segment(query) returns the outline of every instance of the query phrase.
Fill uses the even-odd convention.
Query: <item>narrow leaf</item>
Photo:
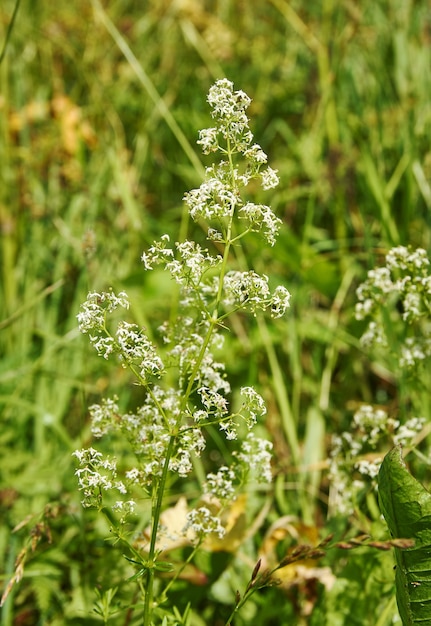
[[[393,538],[414,539],[414,546],[406,549],[395,548],[396,566],[396,591],[398,608],[404,626],[431,624],[431,495],[409,472],[402,458],[401,449],[397,447],[387,454],[381,466],[378,478],[380,506]]]

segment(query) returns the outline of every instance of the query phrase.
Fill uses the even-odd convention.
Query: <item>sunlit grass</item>
[[[322,532],[373,529],[374,519],[337,520],[326,526],[328,488],[325,463],[330,436],[348,427],[353,410],[362,402],[374,402],[396,410],[400,395],[399,384],[385,362],[367,360],[359,346],[360,327],[353,317],[355,286],[392,245],[399,243],[430,248],[431,168],[430,137],[430,19],[426,3],[398,3],[392,0],[317,4],[279,0],[256,3],[219,2],[215,8],[196,2],[100,3],[79,2],[37,3],[30,9],[21,2],[0,69],[0,312],[1,492],[0,568],[5,583],[14,569],[14,561],[48,502],[62,503],[53,525],[53,544],[41,539],[41,549],[30,555],[23,581],[15,587],[1,614],[0,624],[9,626],[27,614],[28,623],[66,624],[77,618],[88,624],[96,584],[107,582],[107,573],[80,565],[92,537],[112,569],[118,562],[102,542],[105,530],[81,513],[75,488],[71,450],[89,441],[86,407],[108,387],[126,389],[122,402],[132,404],[137,400],[120,368],[113,373],[103,369],[77,334],[75,316],[89,289],[126,288],[133,299],[138,323],[154,333],[171,296],[168,281],[149,281],[139,264],[142,249],[163,232],[182,239],[186,226],[181,199],[185,191],[200,182],[201,168],[195,148],[196,130],[209,124],[203,96],[214,79],[225,75],[253,97],[254,130],[283,180],[270,203],[284,223],[278,244],[258,262],[258,268],[288,286],[293,295],[292,312],[277,329],[253,328],[240,318],[228,343],[231,373],[240,381],[258,385],[271,408],[264,428],[275,442],[274,493],[256,495],[258,505],[269,502],[267,518],[255,532],[258,545],[270,524],[287,515]],[[360,591],[363,560],[357,553],[336,584],[344,590],[327,598],[317,590],[310,595],[317,608],[315,622],[302,614],[306,583],[282,592],[273,590],[245,614],[241,623],[279,623],[281,605],[286,623],[321,623],[330,614],[332,624],[343,623]],[[222,578],[214,592],[218,602],[231,601],[234,585],[244,586],[243,562],[251,552],[246,546],[230,570],[232,585]],[[361,599],[357,623],[373,625],[381,592],[371,589]],[[5,37],[16,3],[6,0],[0,8],[0,40]],[[369,567],[387,583],[392,574],[374,554]],[[260,254],[258,238],[246,249],[244,263]],[[395,610],[388,585],[386,600],[388,625]],[[430,416],[427,392],[420,399],[424,415]],[[35,515],[26,528],[10,532],[29,515]],[[202,619],[213,620],[202,600]],[[330,555],[327,562],[336,569],[337,559]]]

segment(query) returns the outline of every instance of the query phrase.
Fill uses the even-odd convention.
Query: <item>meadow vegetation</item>
[[[207,248],[205,225],[191,221],[183,195],[200,185],[213,156],[201,154],[197,132],[212,125],[206,95],[215,81],[225,77],[251,97],[250,127],[281,182],[269,191],[252,185],[253,202],[267,204],[282,221],[275,245],[263,245],[259,232],[248,233],[236,262],[270,277],[271,290],[282,284],[291,294],[290,307],[280,319],[234,313],[217,359],[224,363],[237,407],[241,388],[256,388],[268,410],[256,423],[257,435],[272,442],[272,483],[250,482],[226,512],[227,535],[210,540],[190,563],[190,546],[179,546],[171,558],[186,565],[170,591],[168,612],[154,623],[223,626],[248,592],[261,585],[235,615],[232,624],[389,626],[401,622],[395,601],[394,556],[390,547],[377,496],[375,464],[396,442],[408,447],[411,471],[426,485],[429,478],[430,373],[427,299],[421,300],[420,316],[409,319],[413,299],[395,290],[399,277],[418,275],[427,291],[427,263],[418,249],[430,250],[431,13],[426,3],[385,0],[354,2],[156,0],[37,3],[21,0],[12,29],[8,30],[16,2],[4,0],[0,8],[0,46],[9,35],[0,66],[0,355],[0,575],[7,597],[0,611],[0,625],[142,624],[143,577],[139,562],[150,519],[143,514],[129,520],[135,542],[127,555],[109,516],[81,506],[74,451],[95,446],[88,409],[116,396],[120,413],[132,412],[146,399],[127,369],[98,357],[78,328],[77,316],[89,292],[129,294],[128,321],[144,329],[150,341],[159,342],[159,327],[174,315],[178,295],[167,271],[146,272],[141,255],[168,234],[171,243],[191,238]],[[228,443],[215,428],[208,436],[205,472],[215,472],[234,457]],[[98,439],[97,448],[129,464],[133,455],[120,439]],[[180,486],[187,501],[196,499],[205,474],[196,462],[193,477]],[[381,325],[387,342],[361,341],[371,321]],[[178,515],[178,491],[165,499],[165,509]],[[412,335],[423,339],[421,358],[412,348]],[[162,589],[171,574],[168,568],[157,575]],[[268,580],[263,572],[284,563]]]

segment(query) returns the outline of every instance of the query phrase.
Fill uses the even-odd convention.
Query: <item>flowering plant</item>
[[[407,447],[414,445],[416,439],[423,429],[426,419],[422,417],[412,417],[403,424],[400,420],[392,417],[383,409],[374,407],[370,405],[361,405],[354,415],[349,430],[332,437],[329,462],[329,479],[330,483],[329,500],[329,516],[336,514],[346,516],[352,515],[358,510],[369,492],[377,493],[377,476],[382,462],[388,447],[397,446]]]
[[[155,598],[155,573],[174,570],[163,556],[162,538],[164,530],[161,522],[166,492],[179,479],[192,476],[198,459],[206,450],[205,430],[216,425],[227,440],[242,440],[232,454],[233,462],[207,474],[201,482],[202,493],[188,513],[179,533],[197,550],[208,536],[223,537],[225,532],[221,512],[232,503],[252,473],[258,480],[271,481],[271,443],[256,436],[252,429],[266,413],[264,400],[253,387],[245,386],[240,391],[241,405],[232,409],[229,399],[231,389],[223,365],[215,356],[222,346],[228,318],[237,311],[259,312],[269,310],[273,317],[281,317],[289,306],[290,293],[283,285],[271,290],[267,276],[238,267],[233,252],[248,232],[258,232],[272,247],[281,222],[267,205],[253,204],[245,195],[250,181],[258,181],[265,190],[278,185],[277,173],[267,165],[267,156],[253,140],[246,111],[251,99],[242,91],[235,91],[231,82],[225,79],[216,82],[207,95],[215,125],[200,132],[199,142],[205,154],[219,152],[222,160],[206,169],[205,179],[199,188],[186,193],[184,199],[191,217],[206,228],[207,239],[213,243],[211,251],[190,240],[170,244],[170,236],[164,235],[141,256],[147,272],[160,265],[178,285],[180,294],[176,317],[160,326],[161,348],[153,344],[145,330],[128,321],[112,322],[114,311],[129,310],[130,302],[125,292],[90,293],[78,315],[79,327],[89,338],[98,355],[106,359],[118,358],[124,368],[129,368],[144,391],[144,403],[132,413],[121,414],[118,398],[109,398],[89,408],[93,435],[98,438],[112,431],[125,437],[136,460],[135,466],[120,471],[117,461],[92,448],[75,451],[80,466],[76,471],[85,507],[95,507],[107,516],[113,533],[128,546],[129,555],[138,563],[143,595],[142,610],[144,626],[153,623],[167,592],[181,572],[181,567],[171,573],[171,579]],[[148,542],[139,548],[127,539],[122,529],[138,507],[133,496],[139,489],[144,491],[150,504],[148,511]],[[110,505],[109,493],[116,495]]]
[[[431,355],[431,333],[428,320],[431,309],[431,276],[429,272],[430,263],[425,250],[421,248],[414,250],[404,246],[397,246],[388,252],[385,265],[369,271],[366,281],[360,285],[357,291],[358,301],[356,308],[356,319],[368,319],[368,325],[360,341],[366,347],[376,347],[393,354],[400,368],[407,370],[415,369]]]
[[[356,412],[349,430],[333,438],[329,462],[330,494],[330,513],[352,514],[369,490],[377,490],[377,476],[385,454],[390,446],[413,447],[424,437],[426,418],[415,416],[420,412],[426,414],[428,402],[423,403],[423,391],[428,385],[428,373],[426,369],[431,353],[431,331],[429,321],[431,309],[431,277],[429,271],[430,263],[426,251],[421,248],[415,249],[399,245],[388,251],[384,265],[369,270],[366,280],[357,288],[356,319],[366,321],[366,326],[361,338],[361,345],[366,349],[373,349],[381,355],[394,372],[389,372],[390,381],[409,377],[409,385],[399,385],[399,416],[393,418],[385,409],[363,405]]]

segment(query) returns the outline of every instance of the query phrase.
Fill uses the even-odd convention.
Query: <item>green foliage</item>
[[[21,2],[11,29],[16,0],[0,2],[0,49],[8,39],[0,67],[0,475],[0,577],[5,587],[14,574],[16,560],[48,503],[61,503],[59,515],[52,521],[52,543],[45,536],[28,554],[22,580],[13,587],[1,611],[0,626],[18,623],[57,625],[101,623],[99,616],[89,617],[99,588],[102,594],[136,572],[117,547],[104,540],[109,528],[79,508],[71,451],[89,443],[88,407],[106,392],[122,390],[121,410],[135,408],[141,399],[122,369],[109,371],[78,336],[76,314],[89,289],[124,288],[132,298],[135,322],[153,334],[164,317],[172,291],[164,271],[148,279],[137,263],[144,249],[165,232],[182,241],[188,223],[179,201],[185,191],[200,183],[200,172],[193,155],[197,129],[209,123],[203,96],[215,79],[225,75],[252,96],[253,129],[283,182],[271,197],[271,206],[284,222],[278,244],[262,257],[259,236],[251,238],[245,254],[260,271],[287,285],[293,294],[291,315],[276,328],[254,327],[240,315],[234,320],[235,334],[226,341],[229,374],[240,384],[258,385],[270,408],[261,433],[275,442],[274,490],[248,493],[247,521],[252,529],[238,552],[208,566],[214,575],[202,588],[186,582],[177,607],[183,617],[189,600],[200,593],[203,599],[191,622],[217,625],[232,610],[236,589],[245,589],[266,533],[280,519],[300,520],[324,536],[333,522],[327,521],[329,486],[325,463],[332,434],[348,430],[358,403],[375,403],[404,423],[412,414],[430,419],[429,368],[421,370],[421,387],[402,377],[390,359],[377,354],[369,360],[358,342],[364,328],[354,317],[355,288],[395,243],[429,250],[431,197],[429,8],[425,2],[365,0],[360,3],[269,0],[262,2],[151,0],[147,2]],[[393,623],[396,607],[379,603],[380,585],[389,585],[394,573],[387,554],[356,556],[351,568],[350,551],[339,566],[330,554],[318,564],[333,569],[338,581],[330,593],[321,583],[298,574],[284,589],[274,588],[253,596],[242,623],[333,624],[353,614],[383,626]],[[359,506],[335,528],[338,538],[371,531],[380,539],[385,527],[375,528],[366,493]],[[133,606],[134,600],[120,584],[111,606]],[[367,586],[357,578],[370,562],[378,576]],[[418,459],[429,450],[426,427],[419,442]],[[216,465],[224,453],[214,434],[212,457]],[[415,461],[414,474],[427,481],[426,463]],[[114,609],[110,624],[123,624]],[[117,456],[126,452],[114,441]],[[31,514],[31,522],[13,532]],[[224,593],[215,593],[221,580]]]
[[[395,548],[397,603],[404,626],[427,623],[431,618],[431,580],[430,576],[431,562],[430,554],[431,536],[431,495],[408,471],[399,448],[394,448],[384,459],[379,474],[379,491],[382,510],[392,537],[400,539],[400,547]],[[404,538],[412,540],[413,546],[402,545]]]

